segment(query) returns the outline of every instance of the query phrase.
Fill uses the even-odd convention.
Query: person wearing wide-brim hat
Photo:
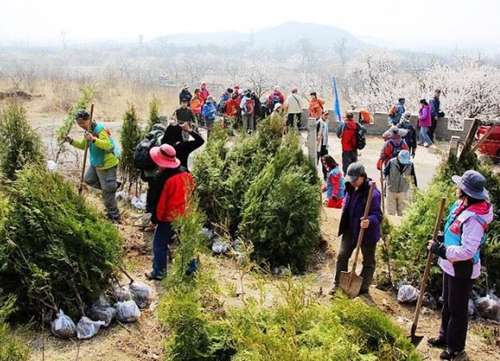
[[[454,359],[464,351],[468,324],[468,303],[474,281],[480,276],[481,270],[480,249],[485,240],[488,225],[493,219],[493,208],[486,189],[486,180],[482,174],[473,170],[468,170],[462,176],[454,175],[451,180],[457,184],[456,195],[458,199],[451,208],[444,229],[444,236],[436,242],[429,241],[427,248],[440,257],[438,263],[443,272],[443,305],[441,325],[438,337],[429,339],[428,344],[432,346],[446,348],[441,354],[441,359]]]
[[[152,218],[151,220],[156,226],[153,238],[153,258],[152,271],[145,274],[148,279],[153,280],[160,280],[166,276],[167,268],[167,258],[168,248],[174,234],[172,223],[176,218],[184,216],[190,196],[194,188],[194,183],[192,175],[184,168],[180,166],[181,162],[176,157],[176,151],[170,144],[163,144],[158,147],[153,147],[150,151],[150,155],[153,161],[159,166],[160,170],[154,181],[153,192]]]

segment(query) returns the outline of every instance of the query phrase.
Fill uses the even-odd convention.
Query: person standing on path
[[[328,110],[323,110],[321,117],[317,120],[317,124],[316,128],[317,132],[317,161],[319,161],[324,155],[328,154],[328,146],[329,126],[328,121],[329,123],[329,114]],[[323,163],[322,164],[323,180],[326,181],[328,171]]]
[[[338,235],[342,237],[341,242],[340,249],[337,257],[334,280],[334,286],[329,294],[334,294],[339,286],[341,273],[347,271],[349,259],[356,247],[358,237],[361,227],[365,229],[361,246],[361,250],[363,258],[363,267],[360,276],[364,279],[359,294],[366,294],[369,290],[375,270],[376,262],[376,245],[380,238],[381,230],[380,226],[383,218],[381,207],[381,195],[379,190],[375,186],[367,219],[363,219],[364,211],[366,205],[370,187],[372,180],[367,176],[364,165],[358,163],[351,163],[348,168],[345,177],[345,187],[346,193],[340,222]]]
[[[354,120],[354,116],[352,112],[347,112],[345,122],[340,123],[337,132],[337,136],[341,139],[342,153],[342,166],[343,172],[345,175],[350,164],[357,162],[358,157],[357,144],[357,130],[358,125]]]
[[[76,140],[67,135],[66,140],[69,144],[78,149],[85,150],[86,143],[88,143],[90,158],[90,166],[86,171],[84,177],[84,182],[94,188],[102,190],[103,203],[106,209],[107,218],[115,223],[120,223],[120,214],[115,197],[118,186],[117,181],[117,168],[119,161],[117,157],[118,153],[115,143],[108,129],[103,124],[93,121],[90,125],[90,114],[84,109],[80,109],[76,113],[74,117],[79,127],[85,130],[84,137],[82,140]]]
[[[298,95],[298,88],[294,86],[291,90],[291,94],[287,98],[284,105],[284,108],[287,114],[287,128],[297,127],[297,130],[300,130],[301,117],[302,111],[302,99],[300,95]]]
[[[190,196],[194,189],[194,181],[192,175],[184,168],[180,166],[181,162],[176,157],[176,150],[170,145],[164,144],[158,147],[153,147],[150,151],[151,159],[160,167],[160,171],[156,177],[154,182],[153,197],[153,212],[151,221],[156,225],[153,238],[153,254],[152,271],[145,273],[146,278],[150,280],[161,280],[166,276],[167,268],[167,260],[168,248],[174,235],[174,231],[172,227],[172,222],[178,217],[183,217],[186,211]]]
[[[440,354],[440,359],[452,360],[464,351],[465,347],[468,324],[468,304],[474,281],[480,276],[481,268],[480,250],[485,241],[488,225],[493,221],[493,207],[489,200],[488,192],[485,188],[486,181],[483,175],[473,170],[468,170],[462,176],[454,175],[451,180],[457,184],[456,195],[458,199],[451,208],[444,229],[444,236],[436,241],[429,241],[428,248],[431,252],[439,256],[438,264],[443,272],[443,305],[441,323],[438,337],[429,339],[428,344],[434,347],[443,347],[446,349]]]
[[[386,192],[386,206],[387,214],[402,216],[404,211],[407,207],[411,199],[410,194],[411,190],[410,183],[417,187],[417,180],[414,166],[411,160],[409,150],[401,150],[398,155],[398,156],[390,160],[385,167],[383,173],[385,178]]]

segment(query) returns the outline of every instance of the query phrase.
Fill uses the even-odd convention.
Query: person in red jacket
[[[345,122],[340,123],[337,132],[337,136],[341,138],[342,152],[342,165],[343,173],[346,174],[348,166],[352,163],[356,163],[358,158],[357,145],[357,135],[356,135],[358,124],[355,122],[353,112],[347,112]]]
[[[393,124],[390,129],[383,133],[382,137],[384,138],[385,142],[380,154],[379,159],[377,163],[377,170],[383,170],[389,161],[394,158],[398,156],[401,150],[409,150],[408,146],[403,138],[408,134],[406,129],[399,128]]]
[[[176,157],[176,151],[171,145],[163,144],[158,147],[153,147],[150,151],[151,158],[160,167],[160,171],[155,178],[153,189],[152,221],[156,226],[153,238],[153,254],[152,271],[144,275],[150,280],[160,280],[165,277],[167,268],[167,256],[169,244],[171,243],[174,233],[172,226],[172,222],[178,217],[184,216],[190,196],[194,188],[194,181],[192,175],[184,168],[180,166],[180,161]]]

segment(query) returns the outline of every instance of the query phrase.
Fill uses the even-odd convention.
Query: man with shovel
[[[342,272],[346,272],[348,268],[348,262],[353,252],[356,248],[358,237],[362,231],[364,233],[361,245],[361,250],[363,257],[363,268],[360,275],[362,282],[359,294],[364,294],[368,293],[375,269],[376,261],[376,244],[380,237],[380,226],[383,216],[381,208],[381,195],[379,190],[374,187],[370,204],[367,210],[367,218],[364,217],[365,208],[368,202],[369,191],[372,180],[368,178],[364,166],[359,163],[351,163],[347,169],[345,180],[345,189],[346,193],[339,228],[339,236],[342,236],[340,249],[337,258],[334,285],[329,294],[334,294],[339,286]]]

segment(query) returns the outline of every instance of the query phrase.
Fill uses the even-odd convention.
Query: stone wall
[[[448,118],[439,118],[435,134],[438,140],[450,140],[452,136],[458,136],[462,140],[465,138],[472,124],[473,120],[468,118],[464,120],[464,129],[461,131],[448,130]],[[376,135],[380,135],[389,128],[388,121],[388,117],[387,113],[376,113],[373,115],[373,123],[366,126],[368,134]],[[338,125],[338,123],[334,114],[333,110],[329,109],[330,114],[329,129],[330,132],[336,132]],[[306,128],[308,116],[309,116],[308,109],[303,109],[301,121],[301,127]],[[412,116],[411,121],[412,124],[417,125],[417,116]],[[359,119],[359,112],[353,111],[355,121]]]

